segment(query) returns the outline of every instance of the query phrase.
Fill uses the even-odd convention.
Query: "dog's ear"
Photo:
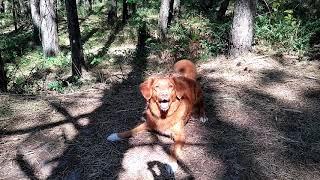
[[[176,77],[172,77],[173,82],[174,82],[176,94],[177,98],[180,99],[185,95],[186,90],[188,87],[187,83],[181,79],[184,77],[178,77],[174,76]]]
[[[143,95],[146,100],[149,100],[151,98],[152,94],[152,85],[154,81],[154,78],[148,78],[147,80],[140,84],[140,86],[139,86],[141,94]]]

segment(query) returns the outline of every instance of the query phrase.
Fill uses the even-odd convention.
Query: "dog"
[[[193,114],[203,122],[207,120],[204,109],[203,94],[199,84],[197,83],[196,78],[197,74],[195,64],[189,60],[180,60],[174,64],[174,73],[164,76],[152,76],[139,85],[140,91],[146,101],[146,108],[143,114],[144,114],[145,122],[128,131],[118,133],[114,133],[108,136],[107,140],[112,142],[121,140],[133,136],[142,131],[156,131],[162,134],[168,135],[172,138],[174,142],[170,149],[170,156],[173,162],[177,162],[180,154],[185,143],[185,136],[184,127]],[[174,172],[179,166],[175,163],[170,165],[169,171]]]

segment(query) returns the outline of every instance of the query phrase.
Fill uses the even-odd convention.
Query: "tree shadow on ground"
[[[110,45],[111,47],[112,42],[114,42],[116,38],[118,33],[123,30],[123,29],[125,25],[126,24],[121,21],[117,21],[114,27],[110,33],[110,35],[104,44],[103,48],[102,48],[95,54],[88,57],[87,58],[88,63],[90,63],[94,58],[98,58],[102,57],[107,54],[107,50],[108,52]]]
[[[90,119],[90,124],[79,131],[79,135],[73,140],[60,158],[56,159],[59,163],[49,179],[72,178],[80,177],[83,179],[88,179],[106,177],[111,179],[115,178],[121,170],[121,161],[125,152],[128,148],[128,143],[124,141],[116,145],[116,152],[111,152],[114,145],[111,143],[106,143],[106,135],[109,133],[121,131],[135,125],[140,118],[144,105],[144,103],[137,90],[137,86],[143,81],[143,73],[146,68],[146,59],[148,52],[145,46],[146,34],[146,30],[140,29],[139,32],[144,31],[145,33],[139,33],[140,35],[144,35],[144,37],[140,36],[135,55],[132,64],[132,71],[128,74],[128,78],[121,82],[112,86],[112,89],[106,90],[102,100],[102,105],[86,117]],[[137,110],[133,111],[119,111],[122,109],[129,109],[136,108],[140,107],[141,111]],[[92,153],[88,156],[82,156],[83,152]],[[63,115],[68,119],[73,119],[67,115]],[[111,113],[107,110],[111,110],[118,113]],[[96,146],[102,143],[102,146]],[[98,173],[96,167],[99,168]],[[96,147],[97,149],[92,149]]]
[[[219,159],[222,163],[222,167],[218,173],[219,168],[217,167],[216,171],[212,177],[216,177],[218,179],[264,179],[267,177],[256,164],[255,159],[256,153],[260,147],[256,146],[254,142],[254,137],[249,129],[240,127],[233,123],[233,119],[229,119],[230,117],[226,116],[223,111],[225,100],[220,97],[224,92],[218,89],[219,84],[224,83],[220,80],[214,79],[210,79],[213,83],[209,86],[204,86],[203,89],[205,93],[205,100],[207,115],[209,120],[202,126],[200,131],[203,132],[201,142],[209,156]],[[203,172],[197,172],[196,177],[202,177],[201,173],[205,173],[209,173],[206,167],[202,167]],[[229,103],[227,109],[235,108]]]
[[[23,155],[19,153],[18,153],[15,160],[19,166],[20,168],[29,179],[34,180],[38,180],[38,179],[35,175],[35,173],[33,167],[25,160]]]
[[[262,167],[262,173],[268,174],[265,172],[272,172],[266,177],[277,179],[291,178],[304,179],[317,179],[320,175],[318,166],[320,162],[319,150],[318,146],[320,137],[319,119],[320,115],[320,110],[319,89],[308,90],[301,94],[300,102],[292,101],[287,101],[273,96],[261,90],[243,87],[244,93],[240,99],[243,104],[257,114],[256,118],[259,123],[258,131],[254,130],[251,136],[253,142],[249,144],[257,146],[257,155],[255,159],[256,165],[251,168]],[[281,81],[277,81],[278,85],[285,83]],[[262,81],[265,79],[262,76]]]

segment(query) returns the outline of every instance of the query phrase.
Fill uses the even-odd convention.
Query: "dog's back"
[[[196,78],[197,74],[195,65],[192,61],[184,59],[179,61],[174,64],[174,71],[177,73],[182,75],[187,78],[191,79],[196,80]]]

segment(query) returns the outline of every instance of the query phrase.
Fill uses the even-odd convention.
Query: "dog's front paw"
[[[119,137],[117,133],[113,133],[111,134],[107,137],[107,139],[108,141],[113,142],[119,141],[123,139]]]
[[[208,121],[208,118],[206,116],[202,116],[198,119],[203,123],[204,123]]]
[[[177,162],[170,162],[169,164],[165,164],[165,168],[167,172],[167,173],[172,175],[173,174],[177,171],[178,167],[178,166]]]

